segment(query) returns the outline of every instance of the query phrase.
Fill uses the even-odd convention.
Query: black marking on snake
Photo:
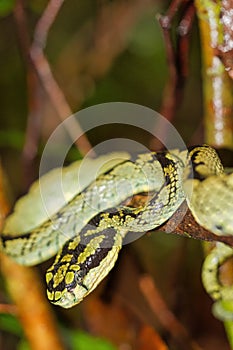
[[[6,247],[6,242],[20,239],[24,239],[29,240],[32,235],[38,232],[40,232],[40,227],[43,226],[49,226],[53,224],[53,220],[59,218],[57,219],[62,218],[66,210],[67,205],[71,205],[75,203],[79,197],[81,193],[77,193],[71,200],[64,204],[64,205],[57,213],[52,216],[52,218],[45,221],[38,227],[24,234],[16,235],[9,235],[5,234],[0,236],[1,241],[4,248]],[[110,169],[103,174],[104,176],[114,171],[117,167],[118,166],[131,161],[131,160],[127,159],[126,160],[122,160],[122,162],[117,164],[117,166]],[[89,185],[88,185],[82,190],[82,194],[83,194],[89,190]],[[83,209],[85,205],[85,201],[82,201],[82,207]],[[111,175],[114,177],[114,174]],[[23,254],[23,251],[22,253],[19,254]],[[97,221],[98,223],[98,218]]]
[[[91,220],[87,223],[86,227],[85,225],[81,232],[82,234],[86,231],[92,229],[91,226],[92,226],[94,230],[94,228],[99,226],[99,223],[101,219],[100,217],[101,213],[96,214],[93,218],[89,219]]]
[[[130,159],[122,159],[122,162],[119,163],[115,166],[114,166],[102,174],[101,173],[100,177],[111,174],[111,172],[115,170],[118,166],[122,165],[128,162],[130,162]],[[113,174],[112,174],[113,176],[115,175]]]
[[[203,148],[202,149],[204,148],[208,150],[208,149],[211,147],[205,144],[201,145],[199,144],[197,145],[189,146],[188,149],[189,152],[194,151],[192,150],[196,149],[195,153],[196,153],[200,152],[199,148]]]
[[[38,232],[40,232],[40,227],[43,226],[49,226],[53,224],[54,219],[56,220],[55,221],[60,218],[63,218],[64,213],[66,213],[66,211],[67,205],[71,205],[75,203],[81,194],[77,193],[73,198],[63,205],[63,206],[57,213],[52,216],[52,218],[45,221],[38,227],[24,234],[16,235],[11,235],[3,234],[5,235],[0,235],[0,238],[2,242],[4,249],[6,246],[6,241],[11,241],[19,239],[24,239],[29,240],[32,235]],[[117,166],[118,166],[130,161],[128,160],[122,160],[122,162],[118,164],[114,167],[107,171],[103,174],[104,176],[111,173],[112,171],[116,169]],[[85,187],[84,189],[81,193],[83,194],[89,190],[89,188],[90,184]],[[83,209],[86,203],[85,201],[82,201],[82,207]],[[58,227],[57,231],[60,228]]]
[[[109,213],[108,214],[110,219],[111,218],[118,212],[115,207],[111,208],[110,208],[97,214],[90,220],[86,226],[87,227],[84,227],[82,231],[84,231],[90,229],[89,225],[91,226],[98,227],[100,223],[100,222],[103,218],[103,214]]]
[[[167,153],[166,152],[163,152],[156,154],[156,158],[160,163],[162,167],[163,171],[171,164],[173,164],[174,166],[175,162],[171,159],[170,159],[167,157],[166,156]]]
[[[176,164],[177,163],[173,160],[163,156],[161,158],[159,155],[158,159],[162,167],[164,173],[165,181],[164,185],[161,187],[167,186],[172,184],[171,179],[171,178],[165,171],[169,166],[170,165],[171,165],[173,169],[177,169]],[[174,186],[175,190],[176,190],[176,185],[175,188]],[[176,182],[175,179],[174,181]],[[177,171],[176,172],[177,174]]]
[[[80,264],[80,270],[85,270],[87,274],[91,269],[96,267],[99,266],[100,262],[105,258],[114,245],[115,241],[114,239],[115,235],[115,230],[112,228],[108,228],[110,229],[106,229],[101,232],[101,235],[105,235],[103,241],[99,243],[100,246],[96,249],[94,253],[87,257],[87,258],[84,262]]]
[[[165,187],[169,185],[169,186],[173,184],[172,183],[170,176],[164,171],[170,164],[175,170],[176,168],[176,162],[173,160],[166,157],[167,152],[161,152],[159,153],[153,154],[153,160],[150,161],[153,163],[155,159],[159,161],[161,165],[164,172],[164,176],[165,180],[159,191],[154,192],[154,194],[152,198],[149,202],[148,204],[154,209],[154,213],[156,214],[158,210],[164,207],[166,205],[163,203],[157,203],[157,205],[155,205],[158,199],[160,191]],[[135,219],[143,214],[141,213],[135,213],[131,210],[130,206],[129,208],[125,207],[121,208],[118,212],[115,207],[111,208],[110,208],[103,212],[99,213],[92,218],[89,222],[87,226],[82,230],[81,234],[81,236],[83,232],[85,237],[85,230],[89,230],[88,226],[91,225],[98,227],[100,223],[100,222],[103,218],[103,214],[107,213],[110,220],[121,211],[121,218],[123,222],[126,220],[127,216],[130,216]],[[175,193],[176,191],[176,186],[171,186],[174,190]],[[170,192],[169,194],[169,199],[170,197]]]
[[[71,200],[64,204],[64,206],[55,214],[54,214],[52,218],[47,220],[38,227],[29,232],[15,236],[7,235],[1,235],[2,244],[5,249],[6,245],[6,241],[11,241],[19,239],[23,239],[28,240],[35,234],[40,231],[40,226],[49,226],[53,224],[54,218],[57,219],[62,218],[66,210],[66,205],[72,205],[77,200],[81,193],[77,193]],[[155,159],[159,161],[163,168],[167,166],[172,162],[166,157],[167,151],[164,151],[156,153],[151,153],[152,159],[147,161],[153,163]],[[90,220],[89,225],[98,226],[102,213],[100,213]],[[110,173],[115,170],[118,165],[122,165],[125,163],[133,161],[133,155],[131,160],[124,160],[116,166],[107,171],[103,175],[111,174]],[[165,174],[165,180],[168,185],[170,182],[170,177]],[[111,212],[117,213],[115,208],[112,208],[108,211],[111,218]],[[89,190],[89,185],[81,192],[84,193]],[[48,241],[47,246],[51,245],[52,239]],[[86,202],[82,201],[82,206],[83,208]],[[25,249],[23,249],[20,254],[24,254]],[[31,246],[32,248],[35,243],[34,240]],[[136,217],[132,212],[130,215]],[[130,214],[127,211],[126,214]]]
[[[54,265],[53,272],[54,276],[62,266],[66,265],[65,273],[73,270],[68,267],[76,264],[79,265],[79,270],[73,272],[77,277],[70,284],[66,285],[64,277],[62,280],[55,288],[56,291],[63,291],[65,287],[70,290],[74,289],[77,284],[87,289],[83,283],[83,279],[88,272],[93,268],[97,267],[103,259],[107,256],[109,251],[111,250],[114,245],[114,241],[115,229],[106,229],[99,234],[104,236],[103,240],[99,243],[100,247],[96,248],[94,253],[88,256],[84,262],[79,264],[77,262],[80,254],[85,250],[86,246],[80,243],[77,245],[75,249],[67,249],[67,247],[72,240],[69,240],[62,249],[62,253],[69,254],[73,255],[69,262],[65,261],[59,261]],[[51,291],[54,289],[53,284],[53,279],[48,282],[48,290]],[[109,230],[111,230],[113,234],[109,235]],[[91,239],[89,239],[89,244],[91,244]]]
[[[3,247],[6,247],[6,241],[11,241],[20,239],[24,239],[28,240],[30,238],[31,234],[32,233],[27,233],[20,235],[17,236],[7,235],[8,234],[0,235],[1,242],[2,240]]]
[[[61,282],[54,288],[53,284],[53,280],[49,281],[48,286],[48,291],[52,292],[54,290],[55,292],[58,291],[62,292],[66,286],[65,283],[65,279],[63,278]],[[54,299],[55,301],[55,298]]]
[[[200,147],[208,149],[209,147],[205,145],[201,146],[192,146],[188,148],[189,152],[190,152],[196,148],[198,149],[192,154],[191,159],[191,166],[193,171],[189,174],[188,178],[193,178],[198,179],[201,183],[204,179],[205,180],[206,177],[196,170],[199,165],[205,165],[205,162],[203,161],[196,162],[196,157],[200,151],[199,150],[198,148]]]
[[[77,244],[75,249],[68,249],[69,244],[74,240],[72,239],[68,240],[64,246],[63,245],[62,251],[57,262],[54,267],[54,271],[55,273],[59,270],[61,266],[65,265],[69,262],[65,261],[61,261],[64,255],[72,255],[72,259],[70,260],[69,264],[74,264],[77,260],[80,254],[83,253],[86,247],[86,245],[82,244],[81,243]]]

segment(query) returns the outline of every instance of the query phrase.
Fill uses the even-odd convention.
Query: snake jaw
[[[61,307],[65,308],[69,308],[81,302],[86,295],[89,294],[90,291],[88,291],[86,286],[85,287],[84,285],[76,287],[75,293],[74,290],[69,290],[66,288],[63,292],[61,297],[57,300],[50,300],[50,302]],[[48,298],[50,297],[48,289],[47,292]]]

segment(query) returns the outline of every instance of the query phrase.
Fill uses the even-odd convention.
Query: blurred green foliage
[[[12,12],[15,2],[15,0],[1,0],[0,3],[0,16],[5,16]]]
[[[63,338],[65,343],[69,344],[69,349],[74,350],[115,350],[116,348],[109,342],[105,340],[98,337],[91,336],[91,335],[85,332],[77,330],[73,330],[68,328],[63,328],[62,332],[63,334]],[[18,343],[17,350],[30,350],[30,346],[23,336],[23,331],[20,323],[17,318],[11,315],[7,314],[0,314],[0,330],[18,337]]]
[[[161,30],[155,15],[164,12],[170,2],[159,0],[148,10],[143,13],[135,25],[125,35],[127,39],[127,44],[123,51],[115,58],[106,74],[93,80],[86,80],[88,88],[81,103],[78,97],[82,75],[78,75],[78,66],[82,57],[77,56],[77,49],[82,41],[87,48],[92,46],[92,36],[95,31],[95,20],[100,3],[110,4],[116,1],[96,1],[90,0],[84,1],[70,0],[64,3],[59,14],[50,31],[46,51],[53,72],[73,111],[96,104],[113,101],[122,101],[135,103],[147,106],[159,112],[165,87],[168,77],[168,70],[163,38]],[[20,176],[22,167],[21,158],[26,131],[28,111],[27,71],[18,40],[18,35],[12,10],[14,4],[14,0],[0,0],[0,104],[1,108],[0,121],[0,153],[1,159],[7,171],[13,192],[17,195],[22,191],[22,184]],[[202,115],[200,57],[199,42],[197,24],[194,23],[191,39],[190,64],[190,71],[184,93],[184,98],[173,122],[183,138],[187,143],[196,130]],[[148,267],[150,272],[158,272],[158,284],[163,285],[163,290],[170,294],[167,281],[161,282],[164,277],[172,269],[176,255],[171,256],[175,246],[179,250],[183,240],[158,234],[149,243],[147,237],[134,243],[138,254]],[[114,350],[113,346],[106,342],[79,331],[72,331],[67,327],[64,332],[71,349],[84,350]],[[44,105],[41,111],[41,122],[44,128],[48,127],[50,134],[59,121],[44,92],[39,91]],[[47,1],[33,0],[27,3],[27,12],[30,38]],[[22,339],[22,330],[18,321],[13,317],[0,314],[0,331]],[[180,277],[186,283],[195,284],[199,277],[199,266],[195,261],[185,267]],[[109,126],[106,131],[104,128],[97,132],[90,133],[90,142],[95,144],[104,137],[110,137],[116,133],[115,126]],[[49,133],[42,131],[38,153],[39,158]],[[77,159],[77,151],[73,147],[69,153],[69,160]],[[18,349],[23,350],[28,349],[28,345],[24,339],[18,344]],[[119,136],[129,131],[124,127],[119,132]],[[196,278],[190,279],[190,269]],[[196,308],[195,300],[189,308]],[[196,244],[194,249],[200,254]]]
[[[23,335],[23,331],[20,323],[17,318],[9,314],[0,314],[0,329],[3,331],[8,332],[20,337]]]
[[[85,107],[98,103],[113,101],[126,101],[144,105],[159,111],[164,87],[168,77],[167,66],[162,33],[155,15],[159,12],[163,12],[167,3],[158,1],[149,13],[145,12],[142,17],[126,35],[128,43],[124,51],[116,58],[107,74],[96,81],[87,95],[81,107]],[[2,137],[1,148],[4,145],[18,148],[18,144],[8,142],[7,137],[11,138],[11,131],[14,136],[15,130],[25,132],[27,117],[27,98],[25,65],[21,56],[12,13],[0,21],[0,65],[1,69],[0,86],[0,98],[1,110],[0,127],[8,136]],[[70,62],[66,60],[62,67],[65,71],[56,70],[57,64],[61,58],[62,53],[76,36],[78,46],[78,33],[85,23],[94,22],[96,11],[96,5],[91,1],[79,2],[72,0],[65,2],[49,34],[46,50],[54,72],[62,89],[66,92],[66,86],[62,86],[62,77],[68,73],[69,67],[74,65],[75,56],[69,55]],[[174,122],[184,138],[188,140],[194,131],[197,121],[201,116],[200,58],[196,26],[195,24],[191,40],[192,44],[190,56],[190,73],[185,91],[185,97]],[[33,0],[27,12],[29,16],[29,29],[31,34],[42,9],[43,2]],[[79,88],[79,77],[74,77],[73,96]],[[74,111],[80,108],[77,100],[75,108],[75,97],[71,97],[74,101],[73,106]],[[0,3],[12,4],[12,1],[6,0]],[[87,45],[91,45],[91,39],[87,37]],[[195,91],[195,105],[193,102],[193,91]],[[45,104],[49,102],[44,95]],[[74,44],[73,50],[77,49]],[[51,109],[51,118],[53,113]]]
[[[90,48],[93,40],[92,36],[95,32],[95,22],[98,11],[98,3],[90,0],[84,2],[73,0],[64,3],[49,33],[46,51],[52,70],[74,113],[81,108],[104,102],[115,101],[131,102],[147,106],[159,112],[165,87],[168,77],[168,70],[163,37],[156,15],[164,12],[169,2],[158,1],[149,9],[145,10],[132,27],[125,35],[127,42],[125,49],[114,59],[111,66],[104,75],[93,80],[88,75],[84,77],[80,67],[85,66],[85,57],[76,55],[82,47]],[[19,171],[23,142],[25,136],[28,114],[28,99],[26,66],[21,53],[13,12],[6,14],[0,21],[0,103],[1,107],[0,128],[0,153],[4,165],[10,178],[14,192],[19,193],[21,184],[20,176],[16,179],[12,174]],[[173,123],[187,144],[196,131],[202,116],[201,93],[200,60],[197,26],[195,22],[191,37],[190,70],[185,89],[183,102],[177,111]],[[48,137],[59,121],[45,94],[42,89],[39,96],[43,101],[43,107],[40,111],[42,130],[46,129],[46,133],[41,135],[39,154]],[[27,3],[29,34],[32,38],[34,28],[47,2],[34,0]],[[89,137],[92,144],[96,144],[100,139],[111,138],[116,129],[112,130],[110,125],[107,130],[90,133]],[[7,0],[1,2],[2,6],[6,3],[11,10],[14,2]],[[80,85],[84,78],[85,89],[80,91]],[[84,97],[80,104],[79,94]],[[105,4],[112,4],[108,0]],[[118,136],[124,131],[120,130]]]
[[[108,342],[105,340],[99,338],[93,337],[86,333],[78,331],[74,331],[76,332],[70,332],[70,340],[72,345],[72,349],[83,350],[94,350],[92,349],[99,350],[116,350],[116,348]]]

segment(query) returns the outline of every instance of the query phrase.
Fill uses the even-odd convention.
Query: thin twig
[[[30,51],[31,56],[32,60],[41,82],[43,86],[61,121],[65,121],[67,117],[72,115],[72,111],[68,104],[64,95],[62,91],[57,83],[54,78],[47,59],[42,51],[33,45]],[[76,120],[73,118],[69,120],[69,123],[64,124],[71,138],[78,148],[81,154],[86,155],[89,151],[89,156],[93,151],[90,152],[91,148],[91,144],[89,142],[82,129]]]
[[[163,326],[172,336],[180,345],[179,349],[199,350],[201,349],[197,343],[192,340],[186,329],[179,321],[167,306],[164,300],[155,285],[152,278],[148,275],[145,275],[140,278],[139,283],[140,289],[146,299],[152,310],[155,314],[158,319]]]
[[[47,6],[42,15],[38,21],[34,31],[34,41],[33,46],[34,44],[37,48],[41,48],[42,50],[46,47],[49,30],[50,30],[64,2],[64,0],[50,0],[47,5]]]
[[[50,0],[36,26],[34,33],[33,42],[30,49],[30,57],[35,68],[37,74],[45,91],[56,111],[61,121],[65,121],[68,116],[72,115],[72,111],[62,91],[54,78],[49,64],[43,50],[46,47],[48,32],[52,25],[64,1]],[[88,153],[93,155],[92,147],[78,122],[74,118],[70,120],[70,122],[64,124],[73,141],[77,146],[80,152],[84,155]]]
[[[15,315],[13,316],[17,315],[17,307],[15,305],[9,304],[0,304],[0,313],[8,314]]]
[[[165,16],[160,16],[159,20],[163,33],[166,53],[168,65],[169,75],[168,81],[164,91],[163,100],[161,110],[161,114],[171,121],[173,118],[181,99],[185,79],[187,75],[188,68],[189,38],[189,34],[192,24],[194,16],[194,9],[192,1],[184,0],[173,0]],[[179,24],[176,32],[175,41],[172,37],[172,23],[181,5],[185,5],[180,24]]]
[[[178,102],[181,100],[182,96],[183,89],[186,79],[188,75],[189,59],[189,53],[190,37],[189,35],[192,28],[193,23],[195,15],[195,9],[194,5],[192,1],[188,1],[186,6],[184,15],[181,20],[178,26],[177,30],[178,34],[177,49],[177,65],[179,73],[178,74],[178,82],[179,80],[178,92],[181,96],[179,97]]]
[[[170,121],[172,121],[183,96],[184,85],[188,72],[189,37],[190,31],[191,30],[195,12],[192,0],[173,0],[170,5],[165,15],[157,17],[161,26],[164,39],[168,68],[168,79],[164,89],[162,102],[160,112],[164,117]],[[178,13],[179,10],[183,10],[181,16],[181,20],[175,32],[175,38],[173,34],[174,34],[173,22]],[[166,128],[162,122],[160,126],[156,125],[156,128],[159,128],[161,138],[165,141],[167,132]],[[164,146],[157,140],[152,140],[151,144],[151,148],[157,150]]]

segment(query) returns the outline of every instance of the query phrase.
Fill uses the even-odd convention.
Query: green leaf
[[[0,16],[6,16],[10,13],[12,12],[15,2],[15,0],[0,0]]]
[[[99,350],[116,350],[116,348],[112,344],[107,341],[103,339],[91,336],[89,334],[79,331],[77,332],[72,332],[70,333],[71,337],[71,341],[72,349],[79,350],[94,350],[92,349]]]
[[[0,330],[8,332],[18,336],[22,336],[23,332],[20,323],[17,318],[12,315],[8,314],[0,314]]]
[[[16,130],[0,130],[0,147],[10,147],[17,150],[21,150],[23,147],[24,141],[24,137],[25,137],[24,133]],[[1,2],[1,0],[0,0],[0,4]]]
[[[31,350],[31,349],[27,340],[26,339],[22,339],[19,343],[17,349],[18,350]]]

